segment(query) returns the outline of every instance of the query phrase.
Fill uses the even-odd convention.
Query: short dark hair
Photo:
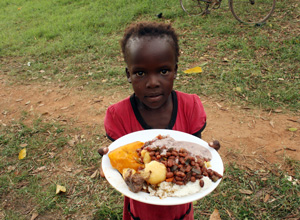
[[[173,40],[174,44],[173,44],[175,52],[175,56],[176,62],[178,62],[179,52],[178,36],[177,35],[174,29],[175,28],[172,28],[171,24],[160,23],[154,22],[137,22],[139,23],[134,23],[127,27],[123,36],[123,37],[120,42],[125,62],[126,62],[126,46],[130,38],[135,37],[139,38],[144,37],[169,37]]]

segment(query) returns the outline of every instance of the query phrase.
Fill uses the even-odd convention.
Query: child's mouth
[[[162,97],[162,95],[160,94],[155,94],[157,95],[152,95],[146,96],[146,99],[151,102],[155,102],[160,101],[160,100]]]

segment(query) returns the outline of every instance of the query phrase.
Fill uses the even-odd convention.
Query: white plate
[[[134,193],[129,190],[126,184],[121,175],[117,170],[112,167],[107,153],[106,155],[103,156],[102,163],[102,168],[106,178],[111,185],[117,190],[124,195],[138,201],[145,203],[157,205],[172,205],[185,204],[202,198],[212,192],[218,185],[221,180],[220,178],[217,182],[213,182],[210,187],[198,193],[193,194],[182,197],[169,197],[161,199],[155,196],[150,196],[150,194],[143,192]],[[207,148],[211,152],[212,156],[211,165],[211,169],[218,172],[219,174],[223,175],[224,168],[222,160],[220,156],[217,151],[210,147],[206,142],[199,138],[189,134],[177,131],[164,129],[151,129],[149,130],[144,130],[131,133],[124,136],[118,139],[112,143],[109,147],[109,152],[117,148],[126,144],[131,143],[135,141],[140,141],[144,142],[149,141],[153,139],[158,135],[169,135],[177,141],[187,141],[197,143]]]

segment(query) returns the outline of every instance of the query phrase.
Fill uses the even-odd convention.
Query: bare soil
[[[208,116],[207,122],[207,126],[203,134],[204,141],[220,140],[222,146],[219,152],[225,163],[234,162],[249,169],[262,169],[276,164],[280,166],[284,169],[290,170],[286,165],[288,160],[300,160],[300,115],[295,113],[284,113],[276,111],[263,111],[259,109],[249,109],[238,106],[222,101],[213,100],[207,97],[201,97]],[[18,120],[27,112],[26,120],[29,124],[35,117],[40,117],[45,121],[56,121],[80,128],[86,134],[90,133],[96,128],[104,132],[103,123],[106,108],[110,105],[130,95],[119,92],[117,92],[112,95],[96,94],[82,88],[68,88],[64,86],[50,83],[38,84],[31,83],[27,84],[14,85],[9,84],[6,77],[0,76],[0,123],[5,125],[10,123],[14,120]],[[289,128],[297,128],[297,131],[290,131]]]

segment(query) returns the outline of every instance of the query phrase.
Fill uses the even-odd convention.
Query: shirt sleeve
[[[113,141],[124,135],[123,132],[124,134],[122,123],[120,123],[120,116],[119,118],[114,108],[114,106],[111,106],[107,109],[106,114],[104,121],[104,125],[107,137],[112,141]]]
[[[193,95],[193,104],[191,113],[190,118],[190,122],[191,134],[198,136],[199,136],[206,126],[206,114],[202,103],[200,99],[197,95]]]

